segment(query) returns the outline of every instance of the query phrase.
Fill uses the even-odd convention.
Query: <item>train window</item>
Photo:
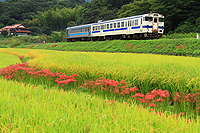
[[[137,27],[138,23],[138,20],[135,20],[135,24]]]
[[[120,22],[117,23],[117,28],[120,28]]]
[[[121,27],[124,27],[124,22],[121,22]]]
[[[105,29],[104,28],[104,25],[101,25],[101,30]]]
[[[93,31],[95,31],[96,26],[93,26]]]
[[[142,17],[141,19],[141,25],[142,23]]]
[[[153,19],[153,17],[147,17],[147,15],[144,19],[144,21],[152,21]]]
[[[107,29],[106,23],[104,26],[104,29]]]
[[[131,20],[128,21],[128,26],[130,27],[132,23],[131,24]]]
[[[125,23],[125,27],[127,27],[127,20]]]
[[[164,18],[159,18],[159,22],[164,22]]]
[[[157,18],[154,18],[154,23],[157,23]]]
[[[97,26],[97,30],[100,30],[100,26]]]
[[[113,24],[111,22],[110,26],[111,30],[113,28]]]
[[[132,20],[132,26],[134,26],[134,20]]]
[[[114,28],[116,28],[116,23],[114,23]]]
[[[107,29],[109,29],[109,24],[107,24]]]

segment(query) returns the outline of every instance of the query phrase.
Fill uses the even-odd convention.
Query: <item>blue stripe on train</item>
[[[90,33],[86,32],[85,33],[81,33],[71,34],[68,36],[72,36],[81,35],[88,35]]]
[[[152,26],[143,26],[143,28],[148,28],[146,27],[151,28],[152,28]]]
[[[135,26],[137,27],[131,27],[131,29],[137,29],[141,27],[139,26]]]
[[[122,30],[127,30],[127,26],[126,28],[122,28],[114,29],[103,30],[103,32],[117,31]],[[137,27],[133,27],[130,29],[137,29],[141,27],[139,26],[135,26]],[[101,31],[94,31],[91,33],[99,33]]]
[[[91,33],[100,33],[100,31],[94,31]]]

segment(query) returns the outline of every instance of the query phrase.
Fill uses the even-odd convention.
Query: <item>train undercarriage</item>
[[[162,38],[162,34],[150,33],[147,33],[143,34],[137,34],[121,35],[113,35],[107,36],[87,37],[81,37],[73,38],[69,38],[66,40],[70,42],[81,41],[98,41],[113,40],[138,40],[153,39],[157,39]]]

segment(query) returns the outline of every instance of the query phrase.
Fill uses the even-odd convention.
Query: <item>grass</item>
[[[86,93],[67,91],[60,90],[56,88],[49,89],[45,89],[41,86],[34,86],[27,84],[25,85],[21,83],[10,81],[4,79],[0,79],[0,115],[1,113],[0,122],[1,120],[0,129],[1,132],[121,132],[190,132],[199,132],[200,128],[198,118],[197,122],[193,122],[187,125],[187,120],[180,117],[176,119],[171,117],[166,118],[166,114],[157,115],[152,112],[150,113],[148,109],[139,108],[133,102],[130,106],[124,103],[120,103],[117,101],[113,103],[109,102],[110,99],[106,99],[104,100],[97,96],[91,95]]]
[[[3,68],[9,66],[9,65],[19,63],[20,61],[18,57],[13,55],[2,52],[0,52],[0,57],[1,59],[0,64],[0,68]]]
[[[85,42],[81,41],[77,42],[67,42],[53,43],[49,43],[38,45],[39,44],[33,45],[26,45],[22,44],[16,45],[15,49],[16,48],[22,48],[41,49],[54,50],[75,51],[87,51],[94,52],[92,51],[99,52],[113,52],[134,53],[149,53],[158,54],[171,55],[192,56],[200,56],[200,49],[199,47],[200,41],[199,39],[191,38],[182,38],[174,39],[162,38],[164,39],[146,40],[114,40],[100,41],[92,42],[94,41]],[[13,47],[13,45],[0,45],[0,47]],[[173,37],[172,34],[171,37]]]

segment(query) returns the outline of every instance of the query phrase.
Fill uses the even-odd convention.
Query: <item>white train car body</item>
[[[66,33],[67,39],[71,41],[84,40],[102,40],[109,39],[107,40],[119,38],[120,39],[129,39],[150,38],[157,38],[161,37],[164,32],[164,16],[158,13],[148,13],[150,14],[146,14],[129,17],[112,20],[106,21],[101,21],[97,23],[95,23],[77,26],[66,28]]]

